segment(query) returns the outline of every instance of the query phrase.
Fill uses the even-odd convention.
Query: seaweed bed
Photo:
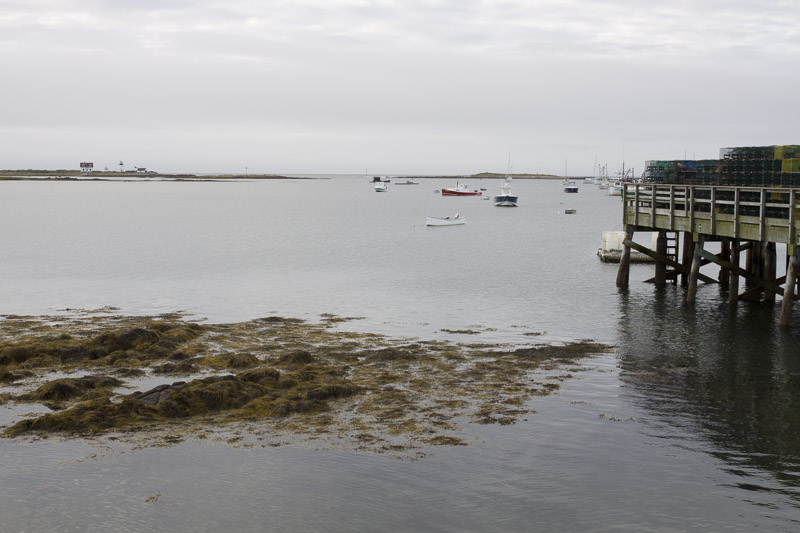
[[[419,455],[429,445],[468,445],[467,423],[511,425],[532,412],[530,399],[557,391],[559,383],[581,369],[578,359],[609,350],[608,346],[586,341],[557,345],[516,346],[394,339],[379,335],[336,330],[336,324],[348,320],[324,314],[319,324],[276,316],[235,324],[198,324],[176,314],[153,317],[136,317],[99,313],[79,313],[73,316],[3,316],[0,325],[0,405],[41,404],[50,412],[30,414],[2,429],[4,437],[106,438],[155,445],[173,444],[191,436],[199,438],[219,437],[231,443],[243,442],[279,445],[294,441],[322,441],[350,448],[381,452],[416,450]]]

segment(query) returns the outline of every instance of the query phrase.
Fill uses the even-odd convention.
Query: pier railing
[[[624,212],[623,223],[627,226],[634,226],[641,230],[685,231],[708,236],[782,243],[793,246],[799,244],[800,230],[800,189],[686,185],[643,183],[627,183],[623,191]]]

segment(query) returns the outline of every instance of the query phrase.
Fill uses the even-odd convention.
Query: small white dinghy
[[[426,219],[426,226],[446,226],[461,225],[465,224],[465,218],[460,216],[459,214],[455,214],[455,216],[451,217],[445,217],[443,218],[427,216]]]

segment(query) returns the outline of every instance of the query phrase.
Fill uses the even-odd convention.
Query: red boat
[[[479,190],[470,190],[466,184],[460,184],[457,182],[455,188],[450,188],[442,189],[441,194],[444,196],[471,196],[480,195],[483,193]]]

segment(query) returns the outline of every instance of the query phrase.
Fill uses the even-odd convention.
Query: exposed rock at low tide
[[[318,324],[274,316],[238,324],[197,325],[173,315],[153,318],[95,315],[70,319],[47,317],[4,317],[0,348],[0,379],[30,392],[5,393],[1,404],[42,402],[56,411],[24,419],[2,430],[5,436],[57,434],[72,437],[113,433],[117,439],[168,431],[163,442],[176,443],[188,435],[245,428],[252,438],[268,440],[287,438],[327,439],[349,447],[380,452],[466,444],[464,423],[510,425],[535,412],[529,404],[537,397],[557,390],[561,382],[580,369],[580,358],[608,350],[607,346],[585,341],[560,345],[534,344],[522,333],[520,346],[431,342],[337,331],[330,315]],[[183,374],[186,380],[166,382],[152,388],[153,376]],[[91,371],[90,375],[46,380],[55,372]],[[144,378],[150,384],[145,392],[127,392]]]

